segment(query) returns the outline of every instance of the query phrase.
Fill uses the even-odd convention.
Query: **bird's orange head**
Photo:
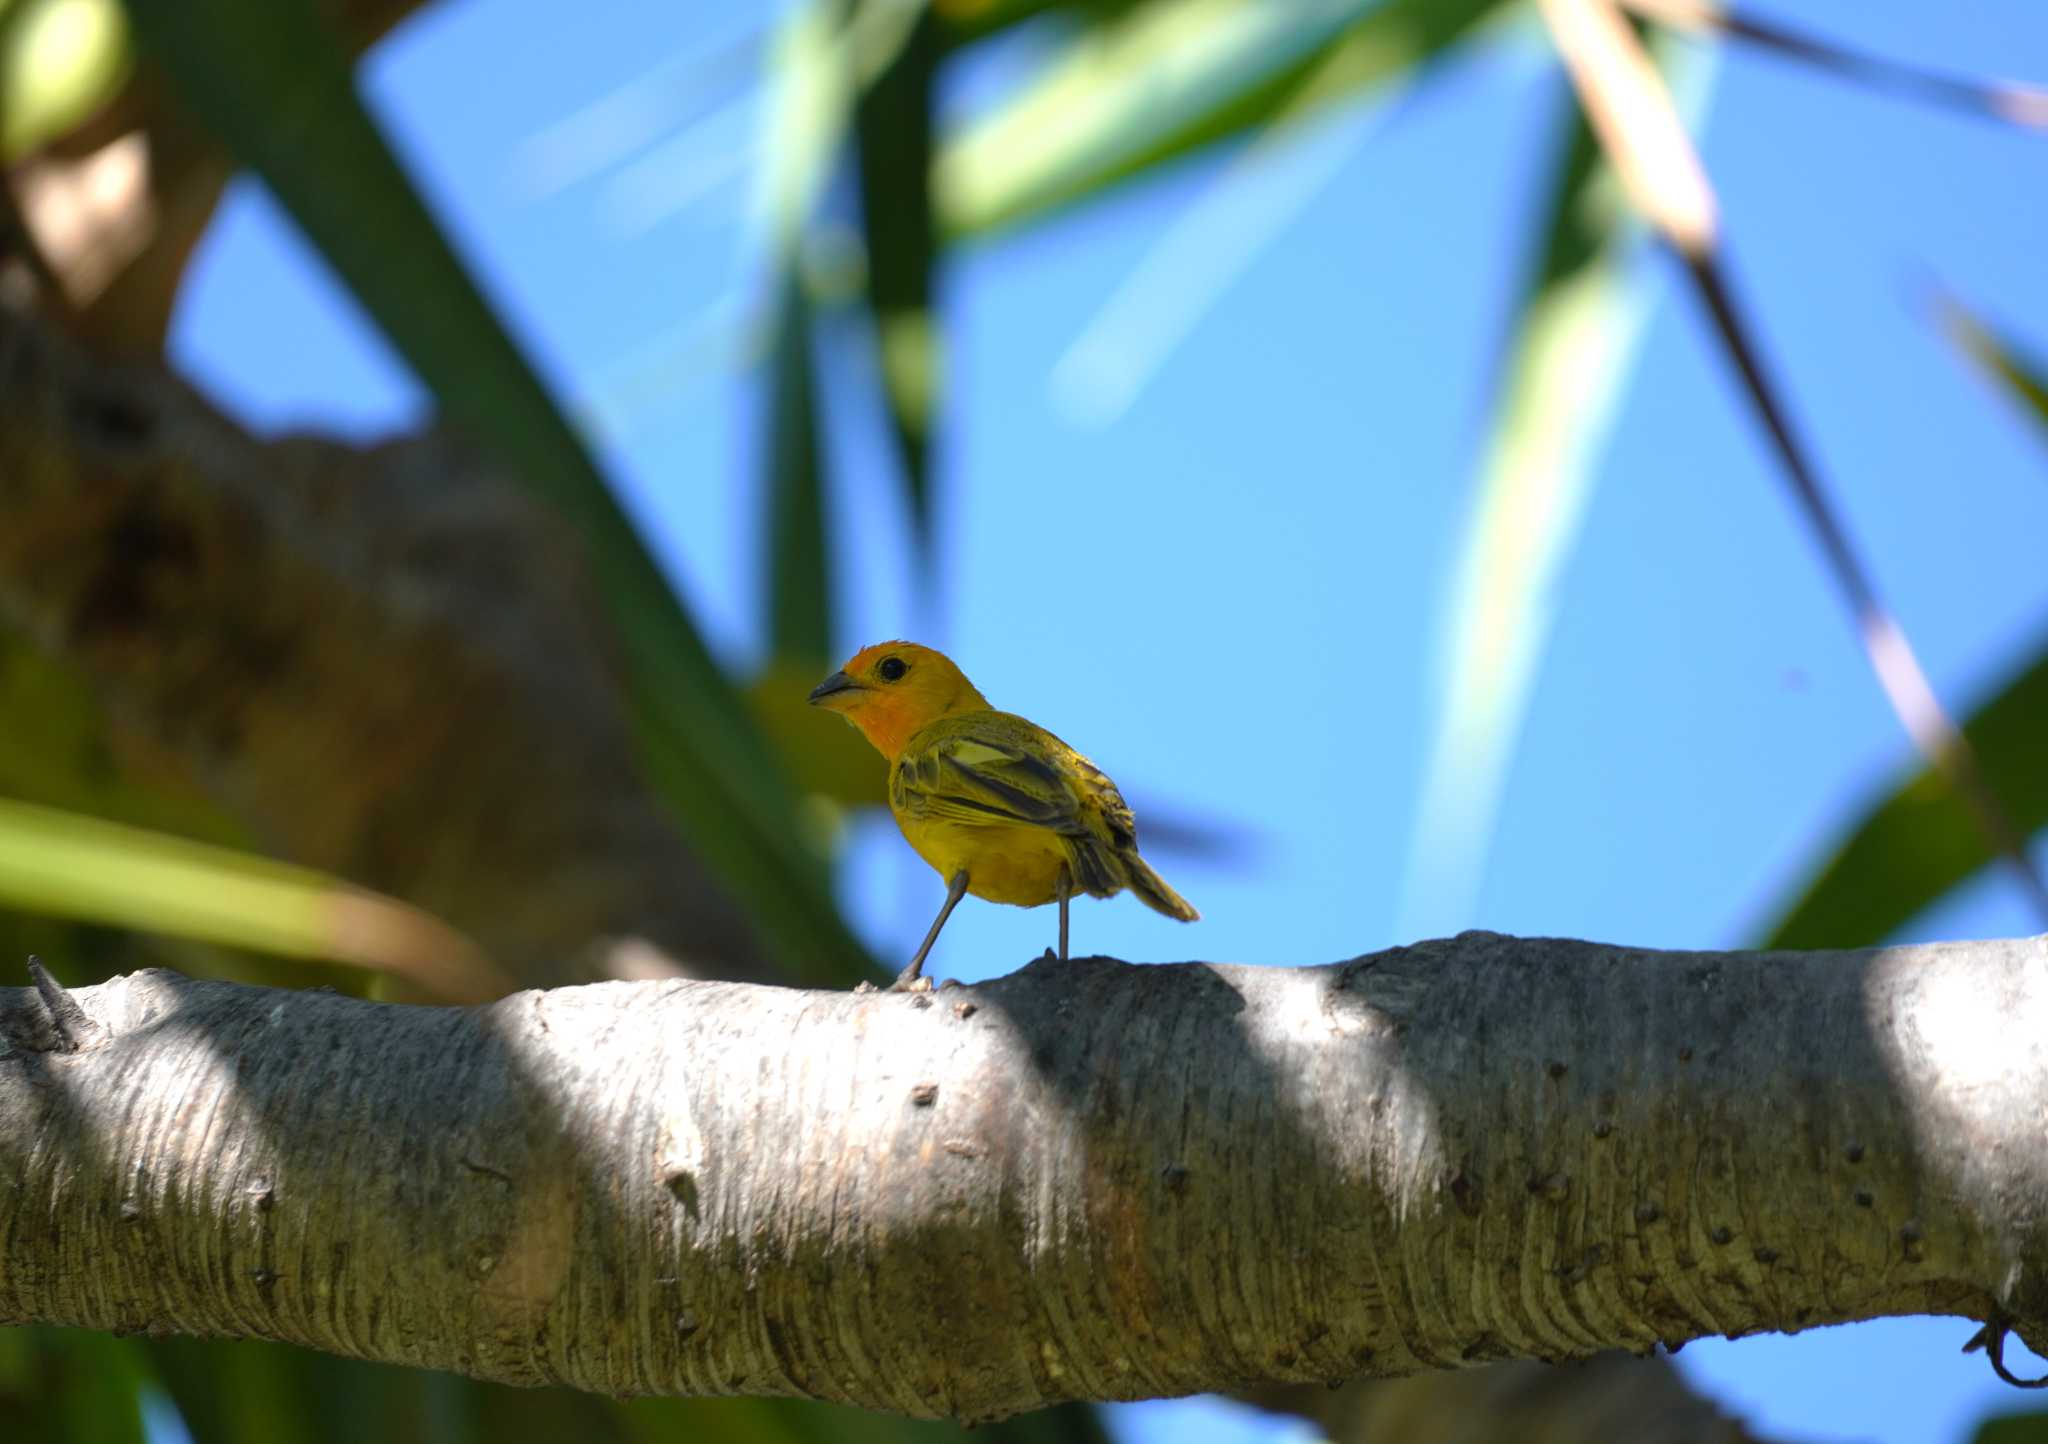
[[[810,703],[841,713],[862,732],[884,757],[893,762],[914,733],[938,718],[962,712],[989,710],[989,703],[946,655],[918,644],[896,641],[865,647],[809,694]]]

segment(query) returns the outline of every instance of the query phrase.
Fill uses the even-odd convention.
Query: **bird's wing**
[[[1087,758],[1075,753],[1070,756],[1082,779],[1079,790],[1093,802],[1100,830],[1114,847],[1120,850],[1136,848],[1136,832],[1134,815],[1113,781]]]
[[[1077,755],[1040,730],[1004,714],[989,714],[989,720],[951,717],[914,740],[899,759],[891,778],[892,803],[903,815],[968,824],[1008,823],[1034,826],[1073,836],[1089,832],[1080,773],[1066,763]]]

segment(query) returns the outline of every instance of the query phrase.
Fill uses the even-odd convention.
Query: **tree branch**
[[[1123,1399],[1542,1358],[1919,1311],[2004,1319],[2036,1347],[2048,1337],[2048,939],[1831,953],[1666,953],[1471,933],[1317,969],[1041,961],[993,983],[930,994],[822,993],[718,983],[612,984],[520,995],[483,1009],[422,1009],[140,973],[73,994],[104,1034],[74,1052],[53,1052],[33,989],[0,994],[0,1321],[255,1335],[518,1383],[560,1382],[606,1392],[805,1394],[920,1415],[990,1418],[1064,1399]]]

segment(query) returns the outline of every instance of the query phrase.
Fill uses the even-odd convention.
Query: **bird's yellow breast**
[[[915,851],[945,879],[964,869],[969,873],[969,894],[987,901],[1029,907],[1054,902],[1059,871],[1067,860],[1067,849],[1057,834],[1041,828],[1008,824],[962,824],[946,820],[910,818],[899,811],[895,813],[901,831]]]

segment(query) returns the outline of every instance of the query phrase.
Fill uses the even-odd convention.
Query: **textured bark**
[[[764,959],[750,926],[678,836],[666,810],[641,777],[603,627],[586,604],[574,540],[449,437],[432,435],[365,449],[310,437],[258,443],[154,366],[104,367],[30,318],[0,307],[0,618],[88,677],[126,723],[145,732],[270,849],[424,905],[466,931],[522,982],[562,982],[579,954],[616,938],[643,937],[702,976],[763,976]]]
[[[996,982],[924,995],[810,992],[718,983],[612,984],[520,995],[483,1009],[410,1009],[141,974],[75,993],[90,1022],[67,1053],[35,993],[0,994],[10,1048],[0,1072],[0,1319],[269,1337],[520,1383],[556,1381],[608,1392],[805,1394],[916,1414],[984,1419],[1064,1399],[1118,1399],[1422,1371],[1508,1358],[1570,1359],[1688,1339],[1925,1311],[2004,1320],[2038,1346],[2048,1335],[2048,941],[2024,940],[1826,954],[1663,953],[1472,934],[1316,969],[1041,961]]]

